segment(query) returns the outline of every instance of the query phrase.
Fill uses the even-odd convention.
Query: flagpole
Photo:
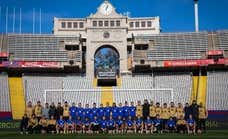
[[[40,20],[40,35],[41,33],[41,9],[40,7],[40,12],[39,16]]]
[[[35,32],[35,8],[33,8],[33,35]]]
[[[20,11],[19,15],[20,13],[19,18],[20,18],[19,21],[20,19],[19,24],[19,32],[21,35],[21,13],[22,15],[21,11],[22,12],[20,7]]]
[[[0,5],[0,26],[1,28],[1,24],[2,18],[1,20],[2,15],[1,17],[2,7]],[[1,32],[3,32],[2,29]]]
[[[6,29],[6,35],[8,32],[8,7],[6,7],[6,19],[5,23],[6,21],[6,27],[5,25]]]
[[[15,33],[15,7],[13,10],[13,33]]]

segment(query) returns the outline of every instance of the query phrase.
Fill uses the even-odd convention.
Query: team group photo
[[[176,107],[173,101],[168,106],[166,102],[162,105],[159,103],[154,104],[152,100],[149,104],[148,100],[144,100],[143,105],[139,100],[135,106],[134,102],[130,102],[130,104],[126,101],[123,106],[120,102],[117,106],[114,102],[111,107],[108,102],[104,107],[102,103],[98,108],[95,102],[90,108],[88,103],[83,108],[80,102],[77,107],[73,102],[71,106],[66,101],[62,106],[59,102],[56,107],[53,102],[50,106],[47,102],[43,107],[39,100],[36,105],[33,106],[31,102],[29,102],[26,108],[26,112],[23,117],[20,126],[21,134],[31,134],[36,133],[43,134],[47,133],[66,134],[71,134],[75,133],[82,134],[94,134],[98,133],[111,134],[123,134],[132,133],[147,134],[160,133],[158,134],[167,133],[196,134],[201,134],[202,132],[206,132],[206,127],[205,123],[207,118],[207,111],[205,107],[201,104],[197,105],[195,100],[190,106],[187,102],[184,107],[180,102]]]

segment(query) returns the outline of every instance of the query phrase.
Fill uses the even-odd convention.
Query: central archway
[[[99,72],[115,72],[117,76],[118,74],[119,76],[120,61],[120,57],[119,53],[116,48],[110,45],[104,45],[100,47],[96,50],[94,57],[94,73],[95,77],[97,76]]]

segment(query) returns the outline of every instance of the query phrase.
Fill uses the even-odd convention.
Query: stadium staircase
[[[117,78],[117,87],[120,88],[121,86],[121,78],[119,78],[121,77]]]
[[[111,104],[113,103],[113,88],[111,87],[102,87],[101,92],[101,103],[104,105],[106,105],[107,101],[110,105]]]
[[[206,106],[206,102],[207,88],[207,76],[199,76],[198,89],[197,102],[198,104],[202,102],[203,106]]]
[[[13,118],[14,120],[17,119],[21,119],[21,118],[23,115],[25,111],[25,100],[23,86],[23,81],[21,77],[10,77],[9,80],[9,86],[10,94],[11,106]]]
[[[206,106],[206,102],[207,88],[207,76],[193,76],[192,78],[193,84],[192,82],[192,87],[191,98],[190,102],[191,104],[193,100],[197,100],[197,102],[198,104],[202,102],[204,106]]]
[[[107,102],[111,105],[113,102],[114,97],[113,96],[114,90],[113,92],[113,87],[109,86],[111,87],[101,87],[101,102],[104,106],[105,104],[106,106]],[[121,77],[117,78],[117,87],[119,87],[120,89],[121,85],[121,78],[119,78]],[[96,87],[97,87],[97,80],[95,77],[93,81],[93,86]]]
[[[197,99],[198,87],[199,76],[192,76],[192,89],[190,103],[191,105],[192,101]]]
[[[97,78],[94,78],[93,81],[93,87],[96,88],[97,86]]]

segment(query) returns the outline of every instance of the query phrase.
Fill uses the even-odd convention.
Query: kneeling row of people
[[[184,120],[184,116],[177,120],[171,116],[168,120],[162,120],[158,114],[154,119],[148,117],[143,121],[141,117],[133,118],[130,116],[126,119],[119,116],[117,120],[113,120],[112,116],[107,120],[105,116],[100,119],[96,117],[92,120],[88,118],[82,119],[78,116],[76,120],[73,120],[70,116],[68,119],[64,119],[61,115],[59,120],[55,120],[52,115],[51,119],[45,119],[43,116],[41,119],[37,119],[34,114],[31,118],[27,118],[27,115],[25,114],[22,120],[21,127],[21,134],[26,133],[26,134],[31,133],[29,134],[36,133],[58,133],[56,134],[63,133],[148,133],[146,134],[159,133],[168,132],[191,133],[195,134],[195,130],[196,124],[195,120],[192,117],[192,115],[190,115],[188,120]]]

